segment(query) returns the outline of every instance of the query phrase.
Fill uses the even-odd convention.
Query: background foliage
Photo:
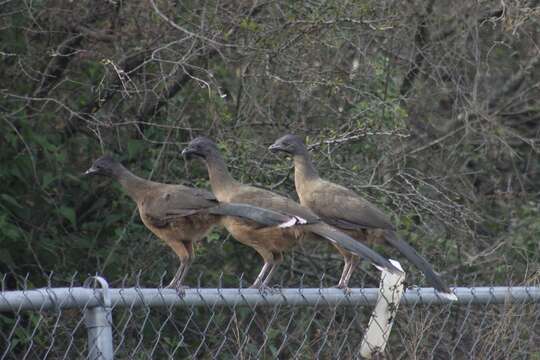
[[[49,273],[66,282],[77,282],[89,274],[102,273],[114,284],[154,286],[168,280],[177,263],[171,252],[143,227],[129,198],[114,184],[105,179],[84,179],[79,176],[102,153],[113,153],[137,174],[163,182],[208,186],[203,166],[184,163],[178,149],[196,135],[205,134],[219,141],[235,176],[244,182],[261,185],[295,197],[290,161],[266,152],[266,147],[282,134],[290,132],[306,136],[322,176],[355,189],[390,214],[408,240],[428,258],[451,284],[513,284],[536,281],[539,261],[539,193],[540,47],[540,10],[538,1],[318,1],[296,2],[283,1],[61,0],[6,0],[0,5],[0,270],[9,289],[24,277],[33,286],[42,286]],[[256,254],[218,230],[198,250],[198,257],[187,282],[191,284],[236,286],[240,276],[252,281],[261,263]],[[337,253],[325,244],[309,244],[289,255],[280,273],[283,286],[312,285],[335,283],[342,265]],[[412,267],[406,265],[413,284],[423,284]]]

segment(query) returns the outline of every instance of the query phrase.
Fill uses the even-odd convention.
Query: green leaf
[[[0,197],[1,198],[12,205],[18,208],[22,208],[22,206],[11,196],[7,194],[1,194]]]
[[[64,217],[75,227],[76,227],[76,214],[73,208],[68,207],[64,206],[61,206],[59,209],[60,214]]]
[[[129,157],[132,158],[144,149],[145,145],[144,141],[134,139],[130,139],[127,143],[127,148]]]
[[[56,150],[56,146],[50,143],[46,137],[35,132],[33,132],[32,135],[34,141],[38,144],[44,149],[48,151],[53,152]]]
[[[220,234],[218,232],[214,231],[207,235],[207,239],[209,243],[210,242],[216,241],[220,239]]]
[[[55,180],[55,177],[51,174],[53,173],[48,172],[43,175],[42,184],[43,188],[45,188]]]
[[[254,32],[257,32],[260,28],[259,24],[256,23],[256,22],[249,18],[245,18],[241,21],[240,25],[240,29],[241,27],[242,29]]]

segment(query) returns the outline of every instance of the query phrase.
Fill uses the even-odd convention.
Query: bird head
[[[306,148],[303,141],[301,137],[296,135],[288,134],[281,137],[272,144],[269,148],[270,152],[284,152],[290,155],[295,155],[300,154],[306,151]]]
[[[202,136],[194,139],[189,143],[187,147],[182,150],[182,155],[189,159],[196,157],[206,159],[211,156],[219,152],[217,145],[210,139]]]
[[[91,175],[100,175],[104,176],[113,177],[120,164],[119,162],[109,155],[105,155],[95,160],[91,167],[87,171],[82,174],[86,176]]]

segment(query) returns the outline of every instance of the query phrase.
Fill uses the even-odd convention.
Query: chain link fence
[[[101,351],[109,352],[117,359],[272,359],[359,359],[362,344],[370,319],[376,323],[380,318],[372,316],[373,306],[381,296],[378,288],[353,289],[348,295],[339,289],[321,288],[274,289],[264,292],[253,289],[187,289],[182,298],[171,289],[134,287],[108,289],[103,279],[99,287],[89,280],[83,286],[47,287],[33,290],[24,288],[0,293],[0,359],[106,359]],[[459,301],[451,302],[440,297],[430,288],[412,288],[405,292],[394,320],[394,326],[381,357],[392,359],[540,359],[540,287],[495,287],[453,288]]]

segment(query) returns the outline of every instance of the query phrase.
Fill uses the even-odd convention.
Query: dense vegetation
[[[400,227],[402,234],[433,262],[452,285],[536,282],[539,260],[539,214],[540,26],[538,1],[359,1],[261,2],[239,1],[98,1],[93,0],[3,1],[0,11],[0,270],[10,288],[26,277],[31,286],[43,286],[52,272],[55,283],[78,282],[89,274],[101,273],[115,285],[140,283],[151,287],[168,280],[177,263],[171,252],[143,227],[129,198],[110,180],[81,178],[81,173],[102,153],[112,153],[137,174],[164,182],[208,187],[205,169],[199,164],[185,164],[178,150],[194,136],[204,134],[218,140],[235,176],[244,182],[264,186],[295,197],[290,162],[265,150],[278,136],[290,132],[306,136],[323,176],[353,188],[385,210]],[[198,257],[187,282],[191,284],[236,286],[242,273],[251,282],[261,263],[253,251],[228,238],[224,231],[218,230],[197,250]],[[340,271],[341,259],[327,244],[309,244],[289,256],[279,274],[285,286],[317,285],[325,272],[324,285],[333,284]]]

